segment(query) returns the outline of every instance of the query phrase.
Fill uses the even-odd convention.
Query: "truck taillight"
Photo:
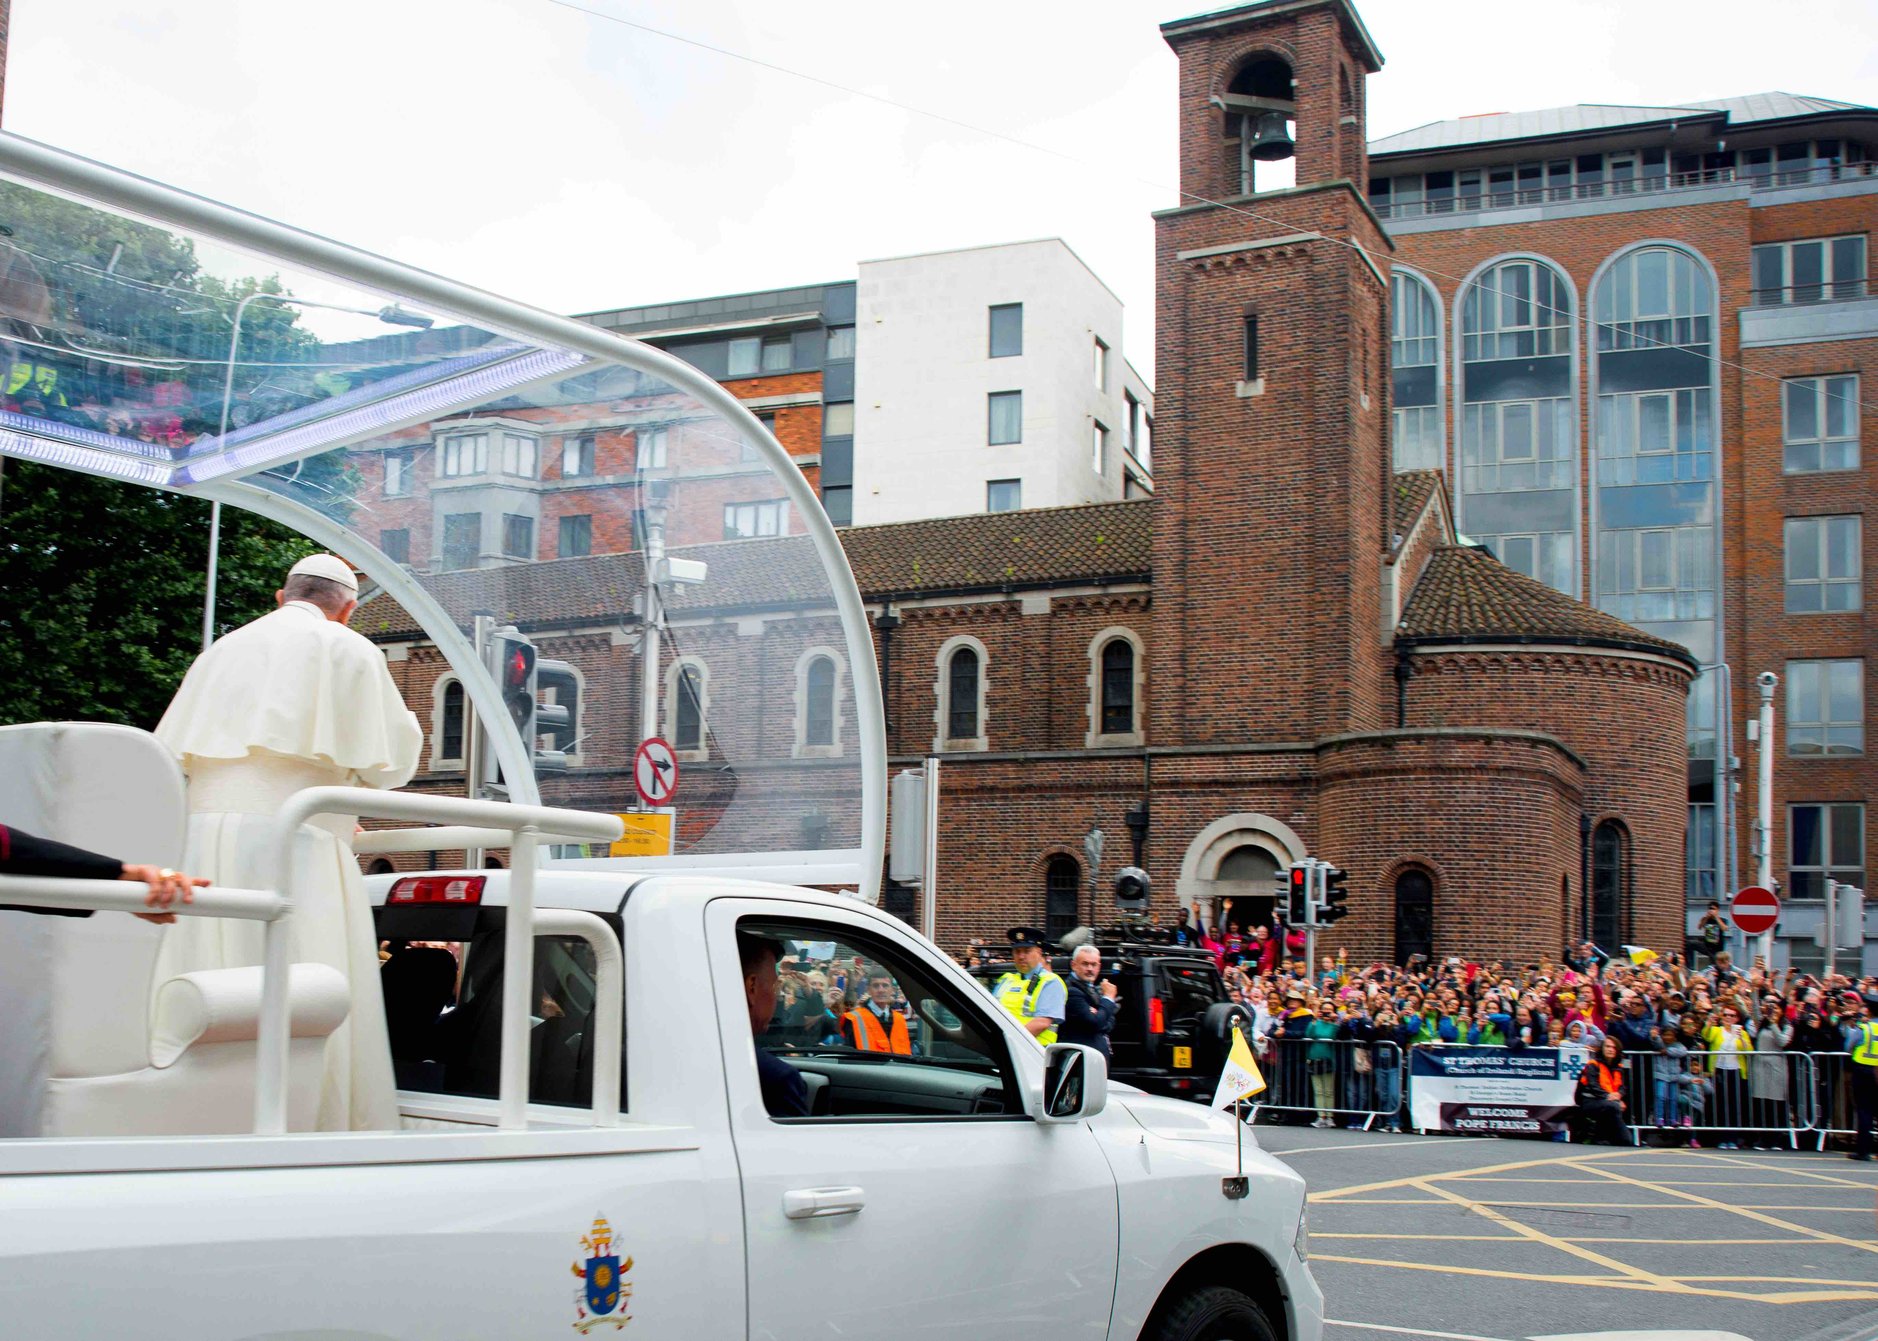
[[[485,881],[484,876],[420,876],[401,879],[394,883],[387,899],[387,904],[479,904]]]
[[[1158,998],[1151,998],[1149,1002],[1148,1028],[1151,1033],[1162,1033],[1165,1029],[1165,1012],[1164,1003]]]

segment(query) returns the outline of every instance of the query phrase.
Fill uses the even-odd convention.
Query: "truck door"
[[[725,898],[706,905],[706,931],[725,1056],[731,1124],[743,1182],[750,1336],[1006,1334],[1029,1325],[1092,1341],[1107,1334],[1116,1271],[1117,1211],[1114,1180],[1087,1124],[1042,1125],[1029,1116],[1030,1090],[1041,1081],[1042,1055],[999,1023],[994,1002],[935,964],[928,949],[865,913]],[[753,1040],[753,1011],[746,998],[740,942],[758,961],[779,958],[777,1000],[766,1029]],[[802,1088],[772,1080],[769,1107],[759,1075],[758,1048],[796,1072]]]

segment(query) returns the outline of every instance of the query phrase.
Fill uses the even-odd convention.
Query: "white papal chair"
[[[193,971],[151,988],[161,930],[124,912],[99,912],[83,919],[0,911],[0,1137],[222,1134],[252,1130],[261,968]],[[171,754],[148,732],[114,724],[67,722],[0,726],[0,823],[135,863],[181,867],[186,828],[185,781]],[[349,998],[343,974],[323,964],[295,964],[290,976],[289,1128],[307,1131],[314,1122],[325,1039],[345,1019]]]

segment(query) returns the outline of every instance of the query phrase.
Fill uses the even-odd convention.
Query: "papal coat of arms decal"
[[[575,1301],[577,1320],[572,1324],[575,1330],[584,1335],[599,1327],[609,1325],[616,1330],[623,1329],[630,1320],[627,1308],[632,1292],[628,1276],[634,1264],[631,1257],[621,1259],[614,1246],[612,1229],[604,1217],[596,1217],[590,1232],[578,1241],[587,1254],[584,1263],[576,1262],[570,1269],[584,1284]]]

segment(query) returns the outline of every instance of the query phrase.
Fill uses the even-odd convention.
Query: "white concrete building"
[[[1152,492],[1149,451],[1152,392],[1123,356],[1123,303],[1060,238],[864,262],[858,268],[852,522],[865,525],[986,511],[1111,501]]]

